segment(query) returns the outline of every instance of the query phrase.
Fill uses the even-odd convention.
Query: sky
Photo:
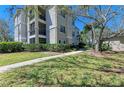
[[[0,6],[0,19],[4,19],[7,20],[5,19],[9,17],[7,11],[4,10],[9,7],[7,6]]]
[[[13,35],[13,32],[14,32],[14,21],[12,20],[10,21],[10,16],[7,10],[7,8],[9,8],[9,6],[6,5],[5,6],[0,6],[0,19],[3,20],[7,21],[9,23],[9,27],[10,27],[11,34]],[[10,21],[10,22],[9,22]]]

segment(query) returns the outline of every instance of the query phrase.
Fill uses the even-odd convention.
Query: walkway
[[[6,72],[11,70],[12,69],[21,67],[34,64],[37,63],[46,61],[52,59],[60,57],[63,57],[75,54],[78,54],[84,51],[73,51],[75,52],[70,52],[58,55],[46,57],[34,59],[34,60],[25,61],[20,63],[10,64],[12,65],[1,66],[0,69],[0,73]]]

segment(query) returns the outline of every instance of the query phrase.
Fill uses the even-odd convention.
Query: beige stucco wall
[[[19,16],[18,24],[20,24],[20,20],[22,22],[24,22],[25,17],[26,18],[25,27],[25,29],[21,29],[22,31],[21,35],[22,35],[26,38],[23,39],[27,39],[27,43],[31,43],[29,42],[31,38],[35,38],[35,42],[38,43],[39,41],[39,37],[46,38],[47,42],[47,43],[54,44],[59,43],[59,41],[60,39],[62,43],[71,44],[75,43],[75,45],[76,45],[78,41],[77,38],[72,36],[72,32],[76,32],[79,31],[75,29],[72,24],[72,15],[71,17],[68,13],[64,19],[62,16],[60,12],[60,11],[57,6],[53,5],[52,5],[48,7],[46,7],[46,21],[42,20],[38,18],[38,14],[36,12],[35,14],[35,18],[31,20],[30,21],[28,16],[26,16],[28,17],[24,16],[23,15],[21,20]],[[38,22],[40,22],[46,24],[46,36],[44,35],[39,35],[38,30],[39,29]],[[30,24],[32,23],[35,22],[35,35],[30,36]],[[15,27],[15,37],[15,41],[20,41],[18,40],[22,41],[23,40],[19,38],[23,36],[18,36],[20,35],[19,34],[18,28]],[[65,26],[65,32],[67,33],[64,33],[60,31],[60,27],[61,25]],[[15,19],[15,25],[16,27],[17,21],[17,19]],[[24,28],[24,25],[21,25],[21,28]],[[36,10],[38,6],[35,6]]]
[[[20,42],[26,42],[27,37],[27,33],[26,28],[27,28],[26,23],[26,16],[24,12],[25,11],[20,11],[18,15],[15,16],[14,23],[14,29],[15,27],[14,36],[14,40]]]
[[[66,32],[67,36],[67,42],[68,44],[72,44],[73,42],[72,31],[73,33],[73,24],[72,26],[73,19],[71,15],[68,15],[67,20],[67,25],[68,23],[67,28],[67,34]]]
[[[57,41],[58,43],[60,39],[61,41],[61,43],[65,41],[66,41],[66,33],[60,32],[60,27],[61,25],[65,26],[65,32],[67,30],[66,23],[66,18],[63,18],[61,15],[59,10],[58,9],[57,16]]]
[[[77,38],[77,37],[79,30],[77,29],[76,28],[73,24],[73,19],[72,15],[66,14],[65,18],[63,18],[59,10],[58,9],[57,16],[57,41],[59,42],[60,39],[62,43],[65,41],[66,41],[66,44],[71,44],[78,45],[79,41]],[[61,25],[65,26],[65,32],[66,33],[60,32],[60,27]],[[73,38],[72,33],[75,32],[75,36]]]
[[[58,8],[57,15],[57,41],[59,42],[60,39],[63,44],[65,40],[66,42],[66,44],[72,44],[72,17],[67,14],[66,14],[64,19],[61,14],[59,9]],[[60,31],[60,27],[61,25],[65,26],[65,33],[64,33]]]
[[[46,13],[46,26],[48,41],[48,43],[53,44],[57,43],[57,14],[56,10],[57,12],[57,7],[55,6],[51,6],[47,8]]]
[[[111,46],[113,51],[124,51],[124,36],[122,37],[114,38],[110,40],[110,46]]]

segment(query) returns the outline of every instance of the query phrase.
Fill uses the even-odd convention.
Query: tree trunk
[[[95,30],[93,26],[91,26],[92,28],[91,32],[92,30],[92,48],[94,48],[95,44],[95,39],[96,41],[95,34]]]
[[[99,50],[99,43],[96,43],[95,46],[95,52],[98,52]]]
[[[104,41],[100,40],[96,42],[98,43],[95,44],[95,51],[97,52],[101,52],[102,48],[101,50],[103,42]]]
[[[102,48],[103,40],[100,40],[99,45],[99,51],[102,51]]]
[[[96,45],[96,49],[95,47],[96,52],[100,51],[101,53],[102,43],[103,45],[102,35],[105,27],[103,26],[101,30],[100,29],[100,34]]]

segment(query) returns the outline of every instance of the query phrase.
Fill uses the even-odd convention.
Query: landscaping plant
[[[19,42],[0,42],[0,52],[5,53],[15,52],[19,52],[24,50],[23,45],[23,43]]]

